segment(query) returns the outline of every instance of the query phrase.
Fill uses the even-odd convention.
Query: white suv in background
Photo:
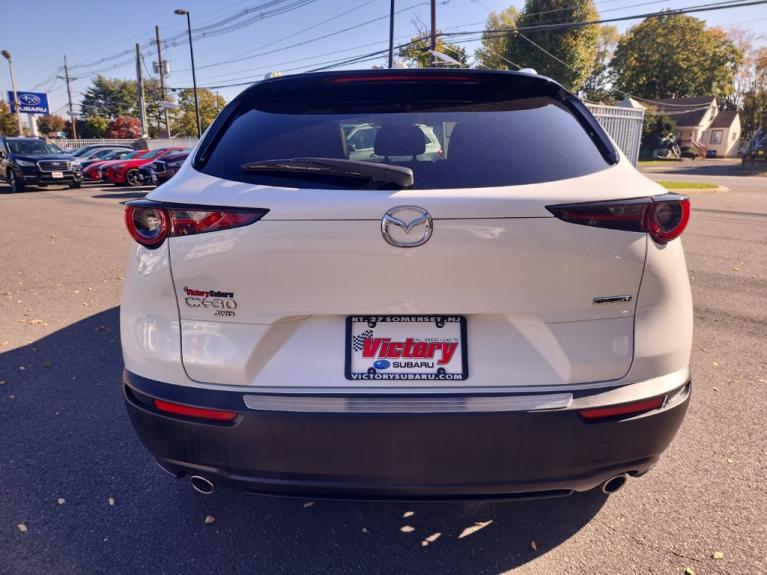
[[[690,394],[691,296],[680,236],[690,216],[687,197],[672,195],[633,169],[579,100],[550,79],[530,74],[468,70],[385,70],[307,74],[269,79],[251,86],[226,107],[174,179],[126,208],[126,224],[136,243],[130,255],[121,312],[126,404],[137,432],[162,468],[206,493],[225,483],[253,492],[309,496],[398,498],[554,496],[600,487],[610,493],[653,466],[682,423]],[[350,126],[374,126],[372,153],[360,161],[349,143]],[[430,133],[437,139],[440,153],[426,154]]]

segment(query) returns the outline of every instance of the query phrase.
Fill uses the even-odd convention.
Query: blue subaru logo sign
[[[381,370],[389,368],[391,364],[390,364],[389,360],[381,359],[374,362],[373,366],[375,369],[379,369]]]
[[[43,93],[25,92],[18,92],[17,90],[16,95],[19,105],[19,112],[33,114],[48,114],[49,110],[47,94]],[[12,91],[8,91],[8,100],[11,104],[11,112],[15,114],[16,110],[14,102],[14,95]]]

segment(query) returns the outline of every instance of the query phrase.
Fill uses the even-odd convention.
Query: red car
[[[116,162],[110,162],[103,168],[104,179],[116,185],[124,185],[137,186],[142,184],[142,178],[139,171],[140,167],[164,156],[169,153],[184,149],[180,147],[169,147],[152,150],[140,157],[128,159],[124,159]]]
[[[101,181],[103,178],[103,170],[109,165],[119,163],[129,159],[133,159],[140,158],[148,154],[152,150],[139,150],[132,153],[125,157],[118,160],[107,160],[93,163],[83,170],[84,179],[87,181]]]

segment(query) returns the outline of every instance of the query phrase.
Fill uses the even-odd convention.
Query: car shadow
[[[173,479],[159,470],[134,434],[122,401],[118,308],[112,308],[77,322],[25,346],[0,354],[0,419],[3,423],[3,438],[0,444],[0,526],[0,548],[4,549],[3,565],[11,572],[241,572],[264,573],[312,572],[345,573],[495,573],[523,565],[554,549],[585,526],[603,506],[607,497],[598,490],[561,499],[535,501],[433,502],[426,503],[314,501],[253,496],[221,489],[208,497],[195,493],[187,481]],[[13,526],[25,524],[25,534]]]

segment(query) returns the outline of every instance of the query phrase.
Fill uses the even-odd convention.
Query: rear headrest
[[[461,158],[467,156],[473,157],[475,152],[486,154],[489,150],[481,149],[485,146],[478,146],[478,142],[486,142],[492,133],[494,135],[494,128],[490,122],[461,122],[455,126],[450,136],[448,148],[448,158]]]
[[[426,139],[424,133],[417,126],[410,124],[400,124],[398,125],[383,126],[377,131],[374,148],[374,153],[379,156],[389,157],[392,156],[416,156],[424,153],[426,148]]]

